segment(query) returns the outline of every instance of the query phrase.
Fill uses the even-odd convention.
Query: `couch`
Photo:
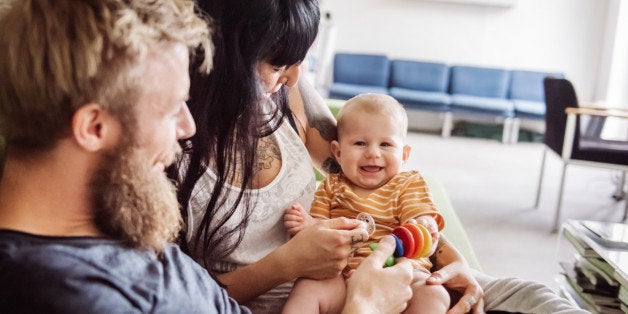
[[[454,117],[458,120],[485,119],[504,124],[502,142],[511,143],[518,141],[520,119],[543,120],[545,107],[542,81],[545,76],[563,77],[561,73],[541,72],[515,69],[495,68],[466,65],[448,65],[444,63],[412,60],[390,60],[384,55],[337,53],[334,60],[333,82],[330,87],[329,97],[345,100],[364,92],[386,93],[394,97],[407,108],[437,112],[443,116],[442,136],[446,137],[450,135]],[[387,84],[382,84],[387,77]]]

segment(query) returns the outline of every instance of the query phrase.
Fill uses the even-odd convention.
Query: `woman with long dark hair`
[[[282,216],[285,208],[296,202],[309,205],[315,186],[312,162],[319,168],[331,154],[327,145],[335,131],[333,117],[320,97],[306,99],[308,113],[299,93],[299,87],[306,88],[303,82],[297,86],[300,65],[317,34],[319,15],[317,0],[217,0],[199,2],[199,6],[209,17],[214,30],[212,37],[214,48],[213,68],[209,77],[192,70],[189,107],[197,123],[197,134],[184,143],[184,157],[176,171],[179,184],[179,197],[186,227],[180,242],[196,260],[216,276],[234,298],[249,305],[254,311],[278,312],[291,288],[290,282],[299,277],[324,278],[339,274],[351,249],[351,238],[364,236],[356,221],[342,220],[312,228],[307,235],[289,240],[284,228]],[[295,96],[288,107],[288,90],[289,86]]]

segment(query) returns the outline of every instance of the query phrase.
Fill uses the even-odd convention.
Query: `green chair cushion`
[[[440,182],[435,178],[425,174],[423,176],[429,186],[432,196],[433,201],[439,210],[445,221],[445,226],[442,232],[447,239],[457,248],[466,259],[470,266],[475,269],[480,271],[482,270],[472,246],[469,240],[466,232],[449,199],[444,188]]]

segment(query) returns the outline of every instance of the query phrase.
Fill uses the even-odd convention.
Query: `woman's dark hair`
[[[188,105],[197,125],[196,135],[182,143],[186,157],[189,161],[188,168],[179,170],[180,164],[170,169],[170,175],[178,180],[178,196],[184,219],[188,214],[188,205],[194,185],[209,166],[218,177],[199,228],[191,241],[197,245],[202,245],[203,257],[206,266],[209,261],[218,261],[232,252],[241,242],[254,203],[244,192],[245,188],[251,188],[258,139],[274,132],[289,110],[287,106],[287,93],[283,87],[272,96],[277,105],[268,115],[268,109],[262,106],[264,91],[258,75],[258,64],[263,61],[275,66],[288,66],[296,64],[303,60],[317,33],[320,15],[317,0],[199,0],[198,7],[208,16],[213,27],[213,68],[209,76],[194,70],[190,71],[191,84]],[[234,213],[240,203],[246,209],[241,222],[224,234],[225,223]],[[242,188],[237,194],[237,202],[231,206],[224,203],[231,190],[226,187],[230,184],[237,184],[235,179],[240,179]],[[180,243],[185,250],[197,250],[187,247],[185,233],[180,236]],[[224,239],[237,234],[236,241],[225,246]],[[228,206],[226,215],[215,215],[222,206]]]

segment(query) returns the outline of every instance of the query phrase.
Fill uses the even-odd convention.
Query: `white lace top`
[[[240,244],[224,261],[209,266],[213,272],[229,272],[241,266],[256,262],[289,240],[289,237],[283,225],[283,211],[297,201],[308,210],[312,201],[316,185],[312,163],[306,148],[300,138],[287,121],[284,121],[280,127],[272,135],[280,148],[282,166],[276,178],[265,187],[248,191],[254,204],[248,227]],[[207,170],[194,186],[188,206],[189,210],[187,221],[187,234],[191,249],[195,244],[190,242],[197,231],[210,198],[213,187],[216,181],[216,176],[211,170]],[[247,305],[255,312],[263,313],[279,312],[288,295],[291,288],[291,284],[280,286]],[[226,223],[230,229],[241,220],[242,210],[238,210]],[[228,186],[232,191],[231,196],[224,207],[226,211],[234,201],[240,187]],[[193,258],[203,266],[202,252],[193,252]],[[225,239],[220,242],[226,244],[236,239]],[[225,233],[218,230],[219,235]],[[225,215],[224,210],[220,214]],[[277,301],[281,301],[277,306]]]

